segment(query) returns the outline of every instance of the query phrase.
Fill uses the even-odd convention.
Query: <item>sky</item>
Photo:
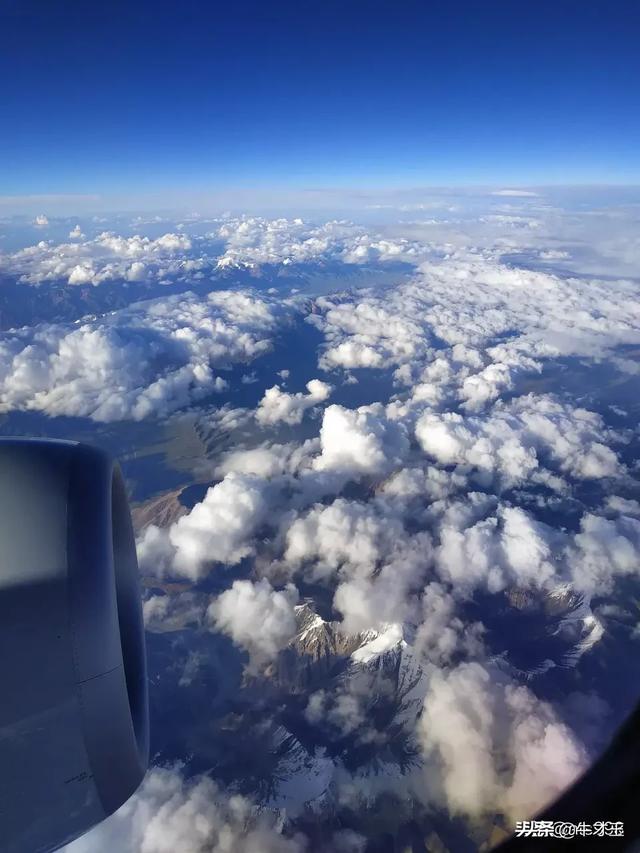
[[[640,53],[637,49],[640,6],[630,2],[556,0],[531,3],[325,1],[221,4],[204,2],[109,4],[4,0],[0,12],[0,91],[3,131],[0,135],[0,198],[69,195],[87,199],[108,195],[126,199],[166,193],[174,198],[209,190],[241,190],[484,185],[617,184],[640,183]]]

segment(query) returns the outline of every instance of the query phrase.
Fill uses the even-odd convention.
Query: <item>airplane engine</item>
[[[144,634],[134,537],[123,478],[118,464],[102,451],[74,442],[33,439],[0,439],[0,846],[5,853],[30,853],[54,850],[82,834],[116,810],[138,788],[147,768],[149,746],[148,709]]]

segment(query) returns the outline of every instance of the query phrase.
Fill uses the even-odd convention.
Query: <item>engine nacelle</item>
[[[32,439],[0,439],[0,846],[5,853],[30,853],[54,850],[82,834],[116,810],[138,787],[147,769],[149,736],[145,647],[135,543],[123,478],[118,465],[104,452],[73,442]]]

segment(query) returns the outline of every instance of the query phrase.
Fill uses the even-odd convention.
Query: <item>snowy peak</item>
[[[328,655],[343,657],[347,656],[362,643],[361,635],[350,635],[344,632],[339,624],[327,621],[315,613],[308,603],[295,607],[296,620],[299,630],[290,645],[300,653],[317,660]]]
[[[395,650],[399,651],[408,647],[404,639],[404,633],[402,625],[396,623],[385,626],[380,633],[371,631],[359,636],[365,641],[362,645],[352,653],[351,657],[354,662],[359,663],[368,663],[377,658],[391,651]]]

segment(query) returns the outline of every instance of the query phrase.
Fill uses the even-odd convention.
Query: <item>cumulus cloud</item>
[[[346,563],[366,574],[373,572],[379,561],[390,554],[399,539],[404,539],[402,523],[398,520],[382,516],[369,504],[339,498],[328,506],[316,505],[305,515],[295,519],[286,531],[285,561],[294,567],[306,565],[314,577],[328,577]]]
[[[180,768],[176,767],[154,767],[148,773],[139,790],[112,816],[82,838],[63,848],[68,853],[175,853],[180,850],[186,853],[292,853],[304,853],[307,841],[300,835],[288,838],[283,835],[275,813],[259,809],[245,797],[224,792],[215,782],[204,776],[186,780]]]
[[[298,600],[297,590],[291,583],[281,591],[276,591],[265,578],[255,583],[248,580],[234,581],[232,587],[221,594],[209,605],[208,616],[216,629],[230,636],[234,642],[249,653],[252,667],[258,667],[275,658],[297,632],[297,626],[294,608]]]
[[[339,498],[328,505],[318,504],[292,521],[285,516],[284,552],[281,565],[290,573],[301,573],[310,580],[331,583],[337,581],[333,602],[334,609],[341,615],[344,631],[354,634],[372,629],[381,630],[388,624],[413,620],[417,612],[418,594],[426,575],[432,567],[432,548],[430,535],[425,531],[410,535],[405,529],[401,518],[388,513],[383,506]]]
[[[325,335],[328,344],[321,356],[319,364],[325,369],[339,368],[382,368],[423,359],[429,351],[430,335],[420,319],[422,312],[414,302],[400,306],[393,295],[380,295],[368,295],[356,301],[343,297],[322,297],[316,300],[316,306],[322,313],[312,314],[307,320],[320,328]]]
[[[640,502],[636,500],[622,497],[617,495],[608,495],[605,501],[605,511],[607,514],[628,516],[640,519]]]
[[[434,671],[431,677],[419,728],[426,763],[427,785],[433,789],[439,784],[442,789],[438,793],[452,815],[473,817],[485,814],[504,813],[511,822],[530,817],[567,787],[587,766],[587,755],[583,747],[548,704],[537,699],[528,688],[507,683],[478,663],[465,663],[450,671]]]
[[[497,504],[471,492],[465,499],[442,505],[435,504],[437,546],[435,550],[435,567],[441,579],[451,584],[455,594],[465,596],[478,587],[494,594],[508,588],[531,589],[565,589],[569,587],[590,597],[611,594],[618,578],[637,577],[640,571],[640,520],[627,515],[611,518],[587,512],[581,517],[578,532],[572,533],[542,523],[520,507]]]
[[[332,390],[331,386],[317,379],[309,381],[306,386],[308,394],[300,393],[290,394],[283,391],[276,385],[266,390],[256,412],[256,418],[261,425],[270,425],[281,422],[291,425],[295,425],[301,423],[305,411],[319,403],[326,401]]]
[[[622,470],[616,454],[605,442],[614,437],[598,414],[560,402],[552,397],[529,394],[505,404],[496,405],[485,417],[464,416],[454,412],[425,412],[416,423],[416,437],[427,454],[442,465],[469,466],[489,482],[495,477],[507,488],[533,477],[542,465],[579,479],[596,479],[619,474]]]
[[[217,233],[225,242],[225,250],[218,260],[218,268],[241,267],[253,267],[261,265],[340,262],[354,264],[409,259],[421,256],[423,252],[418,244],[403,238],[392,240],[375,235],[370,235],[361,227],[347,221],[332,221],[319,225],[311,224],[299,218],[288,220],[283,218],[271,220],[259,217],[244,217],[239,219],[229,219],[222,224]]]
[[[316,264],[322,266],[333,264],[374,264],[397,260],[415,263],[426,256],[425,247],[419,242],[400,237],[391,238],[368,233],[366,229],[347,221],[332,221],[314,225],[299,219],[267,219],[259,217],[217,219],[215,230],[202,236],[187,236],[179,225],[175,232],[168,232],[155,239],[138,234],[128,237],[105,231],[87,240],[79,225],[70,230],[68,244],[46,241],[0,256],[0,267],[29,285],[50,281],[81,285],[96,285],[115,280],[175,280],[202,279],[206,271],[222,271],[237,268],[254,268],[267,265]],[[36,227],[44,228],[49,224],[46,216],[41,215],[33,222]],[[132,225],[146,224],[138,218]],[[220,241],[225,245],[220,253]]]
[[[380,567],[373,570],[356,565],[354,570],[351,565],[345,565],[340,573],[341,580],[336,589],[333,603],[335,608],[342,616],[344,629],[350,633],[365,632],[370,629],[383,630],[390,624],[416,623],[420,590],[432,566],[432,547],[430,535],[425,531],[409,537],[402,532],[395,541],[391,553]]]
[[[547,361],[567,356],[604,357],[622,344],[637,344],[640,340],[640,317],[636,288],[631,281],[600,281],[593,279],[560,278],[549,273],[512,267],[478,253],[459,251],[448,257],[420,264],[416,275],[408,282],[389,289],[374,289],[357,294],[328,296],[316,299],[316,312],[308,318],[326,337],[318,362],[322,369],[394,369],[397,384],[410,387],[415,405],[439,406],[446,402],[461,403],[469,411],[479,410],[513,387],[519,375],[539,372]]]
[[[191,238],[183,234],[167,233],[155,239],[138,235],[123,237],[111,232],[103,232],[93,239],[85,240],[79,225],[75,225],[68,236],[75,242],[57,244],[50,241],[41,241],[37,244],[0,257],[0,266],[27,284],[36,284],[49,281],[64,282],[73,285],[97,285],[118,279],[137,281],[149,277],[160,279],[166,276],[183,277],[196,274],[204,267],[211,264],[207,259],[191,252],[193,246]],[[38,217],[36,223],[40,228],[48,225],[47,217]]]
[[[288,317],[287,307],[246,292],[219,291],[201,299],[189,294],[144,302],[94,320],[70,325],[43,325],[0,334],[0,411],[21,410],[43,411],[51,415],[68,415],[89,417],[96,421],[141,420],[151,415],[163,415],[226,387],[226,381],[217,371],[235,362],[247,362],[269,351],[274,330]]]
[[[481,520],[467,527],[460,528],[449,520],[445,520],[440,529],[440,544],[436,552],[436,566],[441,577],[455,585],[456,590],[463,592],[479,587],[486,588],[493,593],[499,592],[509,585],[525,587],[543,587],[550,584],[557,576],[552,551],[553,531],[535,520],[522,509],[515,507],[501,507],[497,514]]]
[[[408,452],[409,445],[404,426],[388,419],[381,404],[360,407],[354,410],[333,404],[325,409],[320,435],[321,453],[314,464],[318,471],[342,471],[358,473],[362,475],[384,475],[399,465]]]
[[[611,520],[588,512],[581,520],[580,530],[575,536],[568,557],[572,580],[575,587],[588,593],[601,595],[611,591],[616,577],[640,575],[640,520],[626,516]]]
[[[224,476],[228,473],[233,472],[244,474],[254,474],[265,479],[274,478],[298,467],[298,461],[304,454],[304,448],[294,443],[288,444],[273,444],[268,442],[249,449],[236,449],[223,454],[216,471],[220,476]]]
[[[209,490],[204,500],[165,530],[149,524],[138,543],[138,557],[143,570],[151,574],[183,576],[196,580],[204,576],[217,562],[232,565],[256,552],[256,535],[267,521],[282,532],[270,545],[278,547],[280,539],[284,546],[282,558],[277,564],[288,573],[305,566],[305,572],[316,577],[328,576],[344,563],[369,565],[389,554],[406,539],[401,521],[385,517],[385,510],[361,503],[338,499],[328,506],[316,505],[306,512],[305,507],[322,497],[338,493],[350,479],[385,477],[408,451],[408,441],[402,429],[395,423],[386,419],[381,407],[363,407],[356,411],[333,405],[325,413],[320,439],[298,444],[264,444],[248,449],[237,449],[221,455],[216,470],[224,479]]]
[[[162,529],[154,525],[147,526],[138,544],[138,557],[142,570],[160,576],[168,574],[197,580],[205,575],[209,567],[216,563],[234,565],[253,552],[252,538],[266,517],[268,505],[265,496],[265,482],[254,476],[231,472],[219,483],[208,490],[205,498],[168,528]]]

